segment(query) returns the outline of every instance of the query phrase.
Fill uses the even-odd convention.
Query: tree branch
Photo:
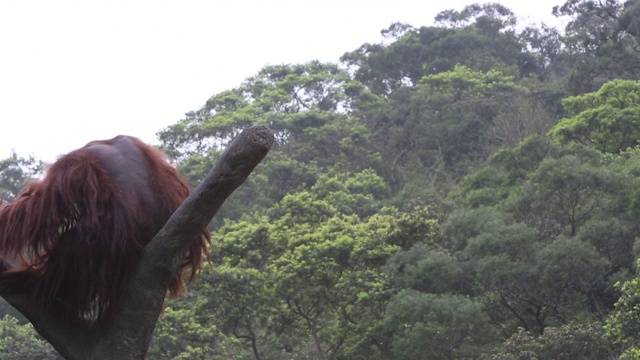
[[[29,294],[12,289],[0,289],[0,294],[32,323],[37,331],[67,359],[144,359],[156,324],[161,312],[166,292],[191,243],[207,225],[231,193],[240,186],[267,154],[274,141],[274,133],[265,126],[253,126],[245,130],[233,140],[204,180],[174,213],[162,229],[145,248],[119,309],[102,324],[98,326],[83,324],[69,324],[53,308],[44,311],[37,306]],[[5,267],[10,266],[5,263],[0,264]]]
[[[96,346],[94,359],[143,358],[146,353],[158,317],[161,311],[167,289],[191,243],[208,224],[229,195],[244,182],[252,171],[266,155],[274,141],[273,131],[263,126],[254,126],[247,129],[234,139],[204,180],[174,213],[163,228],[145,248],[133,278],[118,313],[108,325],[105,333]]]

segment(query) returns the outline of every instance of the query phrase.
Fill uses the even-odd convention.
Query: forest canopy
[[[204,105],[157,134],[163,149],[195,186],[232,138],[251,124],[266,124],[276,133],[277,145],[244,185],[227,202],[211,224],[213,264],[184,298],[168,302],[149,352],[150,359],[463,359],[635,359],[640,353],[640,284],[638,279],[640,215],[640,0],[569,0],[549,11],[568,21],[565,30],[543,25],[522,26],[513,11],[497,3],[469,5],[461,10],[443,10],[428,27],[397,23],[382,30],[385,42],[365,44],[343,55],[338,62],[268,65],[236,87],[211,96]],[[0,341],[0,352],[19,358],[48,358],[52,351],[6,309],[0,332],[21,341]],[[0,194],[5,200],[15,195],[26,178],[36,176],[42,164],[16,155],[0,162]]]

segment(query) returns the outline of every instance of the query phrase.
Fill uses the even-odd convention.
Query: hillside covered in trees
[[[569,0],[552,11],[569,21],[566,29],[521,26],[508,8],[498,4],[476,4],[439,13],[432,27],[397,23],[382,31],[384,42],[364,45],[344,54],[338,63],[305,63],[267,66],[235,88],[214,95],[199,109],[157,134],[163,148],[195,186],[232,138],[250,124],[265,124],[275,131],[278,143],[248,181],[228,200],[213,223],[213,264],[183,299],[169,301],[148,356],[152,359],[635,359],[640,357],[640,282],[638,275],[640,244],[640,0]],[[48,358],[50,350],[12,316],[0,322],[0,352],[19,358]],[[36,160],[14,157],[0,162],[0,197],[10,199],[24,181],[41,168]]]

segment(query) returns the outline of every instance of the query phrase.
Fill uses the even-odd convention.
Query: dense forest
[[[337,63],[310,62],[267,66],[235,88],[214,95],[199,109],[157,134],[162,147],[195,186],[232,138],[250,124],[265,124],[275,131],[278,143],[248,181],[230,198],[210,225],[213,233],[212,262],[184,298],[168,302],[148,355],[155,359],[638,359],[640,350],[640,154],[640,0],[568,0],[552,12],[568,21],[565,30],[542,25],[521,26],[512,10],[498,4],[476,4],[439,13],[432,27],[395,23],[382,31],[383,42],[363,45],[343,55]],[[52,358],[54,352],[9,308],[0,322],[0,353],[15,359]],[[39,175],[40,161],[15,155],[0,162],[0,196],[7,201],[15,196],[26,179]]]

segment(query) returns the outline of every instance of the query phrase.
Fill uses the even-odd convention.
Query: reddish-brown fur
[[[71,319],[102,319],[117,307],[144,247],[162,227],[170,216],[190,193],[187,183],[167,162],[162,153],[132,137],[120,136],[110,140],[95,141],[62,157],[51,166],[43,180],[32,182],[25,187],[15,202],[2,206],[0,212],[0,256],[15,264],[13,268],[2,275],[6,280],[29,289],[42,306],[46,307],[58,302]],[[170,285],[171,295],[179,295],[184,289],[183,272],[188,270],[190,281],[201,266],[209,237],[208,231],[204,228],[200,237],[194,239],[185,260]]]

